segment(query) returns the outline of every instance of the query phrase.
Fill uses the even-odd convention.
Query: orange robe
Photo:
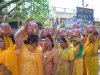
[[[43,53],[43,65],[44,71],[44,75],[51,75],[53,70],[54,64],[54,63],[57,64],[58,60],[58,51],[55,49],[54,49],[50,51],[48,50]]]
[[[17,60],[16,53],[15,52],[13,43],[10,37],[6,36],[3,37],[6,45],[6,49],[4,51],[3,49],[1,53],[0,54],[0,64],[5,65],[7,68],[11,73],[11,75],[19,75],[18,71]],[[0,75],[5,75],[5,72],[0,72]]]
[[[21,53],[19,57],[19,71],[20,75],[43,75],[42,62],[42,55],[40,49],[38,47],[33,50],[35,51],[31,52],[30,52],[27,45],[23,44],[22,48],[20,49],[21,51]]]

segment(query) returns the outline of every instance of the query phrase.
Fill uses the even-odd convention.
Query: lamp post
[[[84,16],[85,12],[85,7],[89,6],[88,5],[87,3],[84,7],[84,0],[82,0],[82,4],[83,12],[82,20],[83,24],[82,22],[84,29],[85,27],[84,25],[85,19],[84,17],[86,16]]]
[[[82,0],[82,4],[83,12],[82,21],[83,23],[82,22],[84,28],[84,0]]]

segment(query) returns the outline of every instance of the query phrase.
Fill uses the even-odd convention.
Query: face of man
[[[38,31],[38,26],[35,22],[35,24],[28,25],[27,30],[28,34],[36,34]]]

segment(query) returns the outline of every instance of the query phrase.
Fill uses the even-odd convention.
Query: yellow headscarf
[[[13,46],[13,42],[11,38],[8,36],[3,36],[6,46],[6,48],[10,48],[9,47]]]
[[[83,52],[84,55],[86,51],[87,53],[87,49],[89,52],[89,48],[90,50],[93,46],[92,52],[92,54],[94,50],[97,50],[98,46],[98,41],[99,41],[96,37],[95,35],[94,42],[90,42],[89,40],[90,38],[93,34],[94,33],[90,33],[87,37],[86,43],[84,47],[85,48]]]
[[[10,37],[8,36],[3,36],[4,41],[6,46],[6,49],[10,47],[11,46],[13,46],[13,43]],[[0,53],[3,51],[0,47]]]

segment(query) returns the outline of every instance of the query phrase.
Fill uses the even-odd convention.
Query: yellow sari
[[[70,70],[70,66],[69,61],[74,60],[74,55],[73,51],[69,48],[65,48],[67,49],[61,51],[60,54],[60,59],[58,64],[57,75],[69,75]]]
[[[71,49],[72,51],[74,47],[72,42],[70,40],[66,39],[68,43],[68,45]]]
[[[78,57],[77,55],[80,48],[80,45],[77,45],[74,50],[74,57],[75,55],[74,60],[75,58],[74,62],[73,73],[73,75],[83,75],[83,58],[82,57]]]
[[[99,60],[98,57],[98,47],[99,41],[98,38],[97,40],[95,36],[95,41],[91,43],[89,43],[89,39],[92,34],[91,33],[88,37],[85,47],[84,54],[85,58],[84,56],[85,67],[86,66],[85,68],[87,72],[87,75],[98,75],[99,64],[98,61]],[[92,55],[97,54],[94,56]]]
[[[0,75],[5,75],[5,72],[4,71],[0,71]],[[2,53],[2,49],[0,49],[0,55]]]
[[[58,63],[58,56],[59,54],[57,49],[55,48],[51,50],[52,51],[46,50],[44,51],[42,55],[43,57],[43,63],[44,75],[51,75],[53,71],[54,67],[55,66],[53,65]]]
[[[3,37],[6,45],[6,50],[2,50],[0,54],[0,64],[2,64],[6,66],[7,68],[11,73],[11,75],[19,75],[18,72],[17,62],[16,57],[17,59],[16,54],[14,48],[13,42],[12,41],[10,37],[6,36]],[[3,71],[1,72],[0,70],[0,75],[5,75],[5,72]]]
[[[28,46],[24,44],[23,43],[23,47],[19,50],[21,50],[21,53],[19,57],[19,71],[20,75],[43,75],[42,62],[41,52],[39,48],[37,48],[39,47],[35,48],[34,52],[30,52],[28,47],[29,45]]]

